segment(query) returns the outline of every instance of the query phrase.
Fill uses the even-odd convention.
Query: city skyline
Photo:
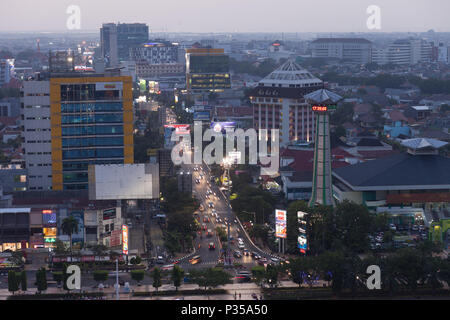
[[[177,0],[171,0],[157,4],[153,1],[130,0],[127,6],[108,6],[105,0],[99,0],[94,3],[86,0],[55,1],[45,0],[39,2],[39,8],[34,1],[26,0],[19,3],[1,2],[0,7],[0,32],[25,32],[29,31],[42,32],[86,32],[98,30],[104,22],[139,22],[148,24],[152,32],[193,32],[197,33],[208,32],[216,33],[225,32],[330,32],[402,32],[423,32],[432,29],[438,32],[450,31],[450,21],[444,16],[450,8],[450,2],[443,0],[435,0],[431,3],[423,0],[410,1],[399,0],[394,3],[386,0],[346,0],[338,2],[329,0],[318,3],[298,2],[283,0],[277,2],[278,11],[274,11],[273,3],[266,0],[257,1],[251,0],[245,3],[235,0],[231,0],[225,3],[211,3],[204,0],[194,0],[187,5]],[[370,15],[366,11],[371,4],[381,8],[381,30],[368,30],[366,23]],[[66,13],[67,8],[72,5],[79,6],[81,13],[81,29],[69,30],[66,26],[70,14]],[[12,20],[11,12],[15,13]]]

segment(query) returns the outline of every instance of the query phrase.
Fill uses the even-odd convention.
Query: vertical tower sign
[[[306,230],[307,228],[307,224],[306,217],[307,213],[300,211],[297,212],[298,224],[298,233],[299,231],[298,237],[298,241],[297,245],[301,253],[306,254],[307,248],[308,250],[307,234]]]
[[[122,240],[123,238],[122,244],[123,254],[128,255],[128,226],[124,225],[122,227]]]
[[[277,209],[275,213],[276,225],[276,237],[285,239],[286,237],[287,239],[287,225],[286,220],[287,222],[286,215],[287,214],[285,210],[279,210]]]
[[[316,115],[314,154],[313,180],[312,193],[309,203],[310,208],[316,205],[335,206],[332,194],[331,161],[330,138],[330,125],[329,116],[330,112],[336,109],[336,104],[342,97],[330,91],[323,89],[319,89],[303,97],[312,105],[311,109]]]

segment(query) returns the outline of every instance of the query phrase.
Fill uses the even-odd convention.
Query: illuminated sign
[[[321,112],[326,112],[332,110],[336,110],[336,105],[323,106],[317,105],[313,105],[312,107],[312,111]]]
[[[301,253],[305,254],[308,248],[307,236],[306,229],[306,219],[307,213],[300,211],[297,212],[298,226],[298,233],[299,231],[298,237],[298,241],[297,245]]]
[[[123,254],[128,255],[128,226],[124,225],[122,227],[122,244]]]
[[[103,220],[108,220],[117,218],[116,217],[116,209],[114,208],[110,209],[108,209],[103,211]]]
[[[56,224],[56,212],[55,212],[52,210],[42,210],[43,222],[44,225],[52,225]]]
[[[275,213],[276,227],[276,237],[279,238],[287,238],[287,217],[286,219],[287,212],[284,210],[279,210],[277,209]]]
[[[175,133],[177,134],[184,135],[189,135],[190,133],[190,125],[188,124],[177,124],[173,125],[166,125],[163,127],[170,129],[175,129]]]
[[[214,130],[214,131],[218,133],[221,132],[224,134],[225,134],[227,130],[234,131],[236,124],[235,122],[212,122],[210,128]]]

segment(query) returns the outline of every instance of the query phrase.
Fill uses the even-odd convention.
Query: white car
[[[239,243],[238,248],[242,250],[245,249],[245,245],[243,243]]]

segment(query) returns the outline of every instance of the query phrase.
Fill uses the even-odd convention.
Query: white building
[[[280,137],[280,146],[285,146],[295,141],[312,141],[314,133],[314,122],[315,118],[310,106],[305,102],[304,95],[322,87],[322,81],[289,59],[288,61],[259,82],[257,87],[254,88],[251,93],[251,102],[253,106],[254,124],[254,129],[268,129],[270,135],[270,129],[279,129]]]
[[[23,104],[22,113],[23,139],[26,167],[28,170],[28,190],[50,190],[52,185],[51,127],[50,116],[50,81],[25,81],[23,84],[23,96],[21,99]]]
[[[374,48],[372,51],[372,62],[382,65],[392,63],[390,64],[407,65],[413,65],[418,63],[431,61],[431,57],[432,51],[431,44],[423,40],[417,39],[401,39],[395,41],[385,48]]]
[[[315,40],[311,43],[312,53],[312,57],[321,58],[335,58],[348,60],[355,63],[366,64],[371,62],[372,43],[368,40],[361,38],[320,38]]]

